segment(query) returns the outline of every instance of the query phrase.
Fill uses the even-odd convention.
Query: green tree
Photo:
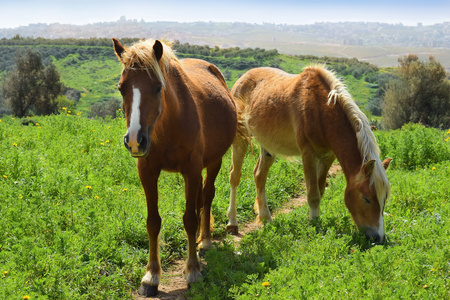
[[[19,117],[25,116],[30,112],[39,115],[44,115],[57,113],[58,107],[57,99],[63,91],[63,86],[61,82],[59,73],[54,65],[44,66],[40,52],[29,49],[25,51],[17,51],[16,66],[5,76],[3,84],[3,94],[11,109],[11,113]]]
[[[112,98],[107,101],[98,102],[92,105],[90,108],[89,116],[92,118],[100,117],[103,118],[107,118],[105,117],[110,116],[113,118],[117,117],[116,116],[117,110],[121,108],[121,101],[117,99],[113,98]]]
[[[450,128],[450,84],[444,67],[431,56],[427,62],[419,60],[417,55],[411,54],[399,59],[398,79],[392,80],[388,85],[385,93],[382,113],[384,126],[388,129],[396,129],[409,122],[416,123],[420,123],[424,125],[439,128]]]

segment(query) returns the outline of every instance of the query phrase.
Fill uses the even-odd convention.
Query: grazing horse
[[[271,221],[271,215],[267,205],[265,186],[269,170],[277,154],[288,157],[301,155],[307,191],[307,199],[310,209],[309,220],[319,216],[319,205],[325,189],[327,173],[336,157],[341,164],[347,183],[344,199],[346,205],[359,229],[368,237],[376,242],[381,242],[384,238],[385,233],[384,229],[383,212],[386,200],[390,197],[390,186],[385,172],[389,166],[390,158],[382,162],[379,157],[379,149],[367,118],[357,106],[341,81],[335,77],[334,73],[321,66],[308,66],[300,75],[293,75],[274,68],[256,68],[245,73],[235,84],[232,90],[232,94],[236,101],[241,101],[242,111],[238,112],[239,118],[245,120],[249,133],[262,145],[258,162],[254,170],[254,177],[257,194],[255,209],[259,220],[264,219]],[[228,231],[237,234],[236,205],[236,193],[240,178],[243,160],[248,146],[248,139],[237,137],[232,146],[232,163],[230,177],[231,192],[228,213],[229,220]]]
[[[167,43],[158,41],[141,41],[130,47],[124,47],[118,40],[113,39],[115,52],[123,68],[118,88],[123,98],[123,108],[126,119],[127,131],[124,137],[124,143],[131,156],[136,157],[139,176],[146,196],[148,214],[147,219],[147,230],[149,237],[149,261],[139,291],[142,295],[151,296],[156,294],[161,275],[161,266],[159,256],[158,236],[161,228],[161,218],[158,211],[158,178],[162,170],[181,173],[185,182],[186,209],[182,219],[188,238],[188,255],[185,272],[187,284],[196,282],[201,275],[196,249],[196,233],[200,225],[198,241],[200,249],[208,249],[212,246],[210,228],[211,204],[215,194],[214,182],[222,164],[222,157],[233,142],[237,127],[237,114],[235,104],[222,74],[216,66],[198,59],[190,59],[178,60]],[[206,167],[206,180],[202,188],[202,171]]]

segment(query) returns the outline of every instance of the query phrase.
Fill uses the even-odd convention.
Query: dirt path
[[[170,268],[163,272],[161,281],[158,290],[158,296],[146,298],[141,296],[135,290],[132,294],[134,300],[139,300],[157,299],[174,300],[185,299],[184,296],[187,291],[187,286],[183,275],[183,271],[185,266],[185,260],[181,259],[174,262]],[[275,211],[272,215],[274,219],[279,215],[286,214],[301,206],[305,205],[307,202],[306,196],[304,195],[292,199],[282,205],[282,207]],[[230,237],[237,248],[240,243],[241,239],[247,234],[261,227],[263,225],[251,222],[240,225],[238,235],[226,235]],[[336,164],[333,164],[329,172],[329,176],[334,176],[342,172],[340,166]],[[213,243],[222,241],[226,237],[222,237],[219,239],[214,239]]]

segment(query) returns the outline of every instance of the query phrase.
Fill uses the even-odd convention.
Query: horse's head
[[[123,47],[118,40],[113,39],[115,52],[124,67],[119,81],[118,88],[123,98],[123,110],[125,114],[127,126],[127,131],[124,137],[124,145],[133,157],[144,157],[148,155],[151,140],[150,137],[156,122],[161,113],[162,105],[162,90],[164,86],[164,81],[163,72],[160,65],[160,61],[163,55],[164,47],[162,43],[156,40],[152,46],[145,42],[141,42],[129,48]]]
[[[383,180],[383,176],[379,176],[379,172],[386,172],[392,159],[388,158],[381,163],[375,160],[371,160],[364,164],[358,174],[348,184],[345,193],[345,202],[347,207],[351,214],[354,221],[362,233],[364,233],[368,239],[376,243],[383,242],[385,235],[384,220],[383,216],[384,206],[385,202],[389,196],[390,190],[389,182]]]

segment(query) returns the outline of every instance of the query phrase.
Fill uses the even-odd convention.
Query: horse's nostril
[[[128,134],[124,136],[124,144],[127,150],[128,149],[129,151],[130,147],[128,143],[130,142],[129,141],[129,136]]]
[[[141,138],[139,142],[139,147],[142,149],[146,149],[147,147],[147,138],[145,136],[141,136]]]

